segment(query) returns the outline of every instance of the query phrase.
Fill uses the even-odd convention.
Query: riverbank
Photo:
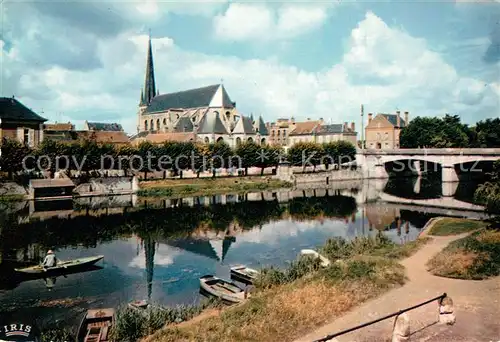
[[[382,235],[374,237],[361,237],[348,242],[339,238],[329,239],[320,252],[333,261],[341,258],[343,262],[336,262],[327,268],[321,268],[312,260],[303,259],[293,263],[285,271],[272,268],[262,270],[262,275],[256,283],[256,287],[249,300],[239,305],[201,316],[205,319],[197,319],[180,324],[167,326],[144,340],[149,342],[188,341],[198,340],[202,335],[205,341],[283,341],[292,340],[356,306],[393,288],[402,286],[405,282],[405,272],[398,260],[414,253],[426,243],[428,239],[422,239],[402,245],[395,244]]]
[[[171,197],[194,196],[207,196],[228,193],[237,193],[268,190],[284,188],[290,188],[294,185],[288,182],[275,179],[268,177],[251,176],[249,177],[229,177],[207,178],[194,178],[169,180],[141,181],[137,195],[143,197]]]
[[[467,233],[472,233],[467,236],[452,242],[439,253],[434,256],[428,261],[427,265],[428,271],[437,276],[460,279],[473,280],[481,280],[500,275],[500,231],[497,229],[489,229],[487,222],[459,219],[444,218],[435,222],[428,232],[429,235],[440,236],[449,236]]]

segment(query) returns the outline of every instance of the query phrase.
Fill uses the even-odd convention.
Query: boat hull
[[[245,270],[250,270],[245,267],[240,267],[242,268],[231,268],[230,273],[230,275],[231,279],[250,285],[252,285],[256,278],[258,273],[255,272],[257,271],[252,270],[252,275],[249,274],[249,272],[245,272]]]
[[[38,266],[31,267],[19,269],[15,269],[15,271],[21,274],[30,275],[46,275],[60,274],[68,272],[72,272],[75,270],[82,269],[93,265],[104,258],[101,254],[100,256],[78,259],[67,262],[62,263],[54,267],[45,268]]]
[[[106,342],[110,341],[109,333],[115,322],[115,310],[111,308],[104,309],[92,309],[87,311],[83,317],[80,324],[76,337],[76,342],[86,342],[86,336],[95,331],[101,338],[97,339],[101,342]]]
[[[200,278],[200,289],[203,294],[219,298],[220,299],[227,303],[237,303],[242,302],[245,298],[244,291],[235,284],[213,276],[204,276]],[[236,292],[232,294],[224,293],[218,290],[213,286],[218,285],[224,285],[235,290]]]

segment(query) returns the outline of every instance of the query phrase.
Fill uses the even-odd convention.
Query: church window
[[[280,134],[280,130],[277,131],[277,135],[279,138]]]
[[[163,125],[166,126],[166,120],[164,117],[163,121]]]
[[[261,139],[261,144],[264,145],[266,144],[266,139],[264,138]]]
[[[228,111],[225,113],[226,115],[227,120],[230,120],[230,112]]]
[[[386,132],[385,131],[384,140],[388,140],[389,136],[389,134],[390,133]]]
[[[241,139],[239,136],[236,140],[236,144],[239,145],[241,144]]]
[[[153,131],[154,129],[154,122],[152,118],[150,121],[150,131]]]
[[[148,122],[146,119],[144,122],[144,130],[147,131],[148,129]]]
[[[253,142],[253,140],[250,136],[248,139],[248,142]]]
[[[209,142],[209,138],[207,137],[205,137],[204,142],[208,144]]]
[[[180,117],[178,113],[176,116],[176,119],[180,119],[178,118]]]
[[[156,128],[157,131],[160,131],[160,121],[158,118],[156,124],[157,125]]]

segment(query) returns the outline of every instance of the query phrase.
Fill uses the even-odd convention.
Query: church
[[[215,84],[199,88],[164,94],[160,94],[156,86],[153,58],[151,36],[148,45],[145,81],[144,87],[141,91],[138,114],[137,133],[131,140],[137,143],[141,141],[150,141],[156,143],[162,143],[167,140],[180,141],[195,141],[207,143],[222,141],[233,147],[245,141],[253,141],[259,144],[267,144],[268,131],[261,116],[255,121],[252,116],[245,116],[238,112],[236,105],[229,96],[223,84]]]

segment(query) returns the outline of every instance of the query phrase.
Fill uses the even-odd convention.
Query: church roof
[[[269,135],[268,129],[267,128],[262,118],[262,116],[259,116],[258,127],[258,133],[261,135]]]
[[[222,106],[228,108],[234,108],[234,104],[229,97],[225,89],[222,85],[217,84],[204,87],[155,96],[146,110],[146,113],[160,112],[169,110],[170,109],[177,109],[181,108],[183,109],[205,107],[209,107],[211,103],[221,86]]]
[[[27,121],[44,122],[48,120],[44,118],[35,113],[30,109],[25,106],[16,99],[14,98],[0,97],[0,119],[5,120]]]
[[[123,131],[123,129],[121,125],[117,123],[105,123],[91,122],[87,122],[88,128],[89,130],[96,131],[111,131],[118,132]]]
[[[226,134],[228,133],[217,112],[209,111],[202,118],[199,123],[198,128],[197,134]]]
[[[234,133],[247,134],[253,134],[255,133],[253,125],[253,121],[250,117],[242,116],[241,116],[239,120],[237,122],[232,132]]]
[[[193,124],[190,118],[186,116],[184,116],[180,118],[179,119],[175,124],[174,127],[174,131],[177,132],[192,132],[194,128]]]

